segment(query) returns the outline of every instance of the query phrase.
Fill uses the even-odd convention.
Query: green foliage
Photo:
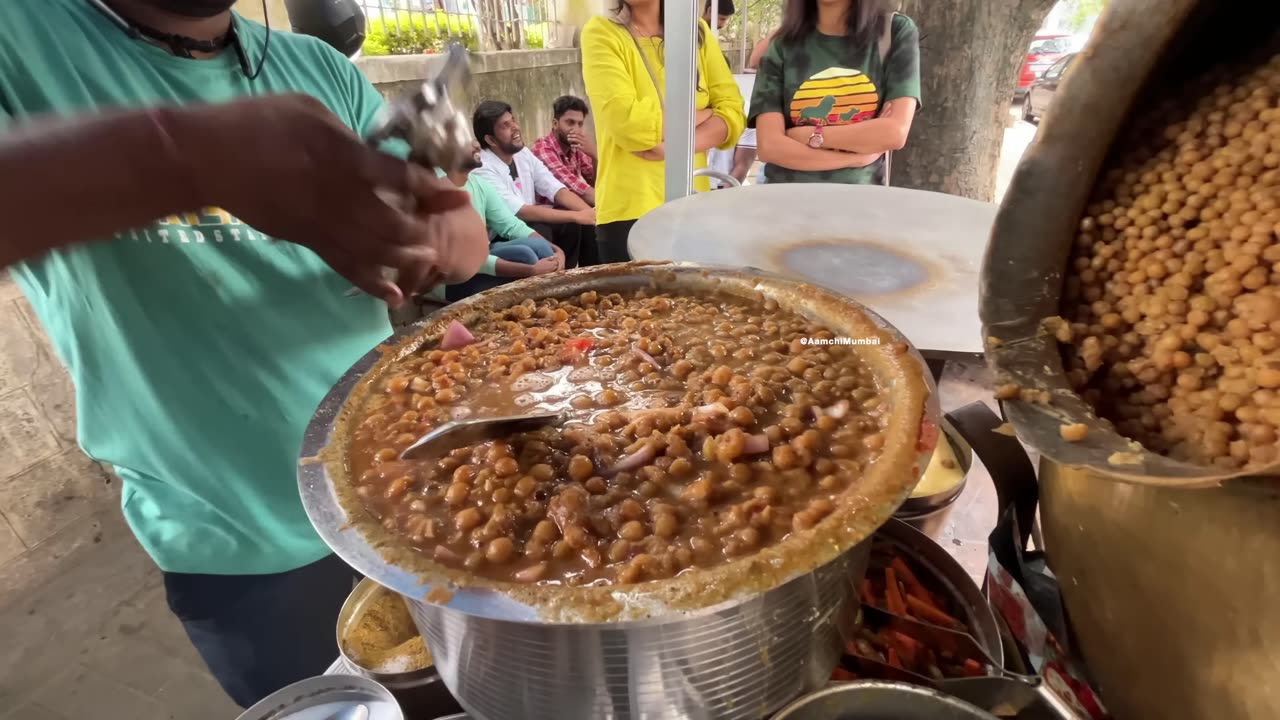
[[[1071,13],[1066,22],[1072,32],[1081,32],[1100,14],[1107,4],[1107,0],[1075,0],[1071,4]]]
[[[468,50],[479,50],[479,36],[474,17],[437,11],[428,13],[421,12],[397,11],[394,18],[386,16],[369,20],[362,52],[366,56],[418,54],[441,52],[450,41],[461,41]]]

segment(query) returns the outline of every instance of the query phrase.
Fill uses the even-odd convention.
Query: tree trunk
[[[919,26],[923,109],[916,115],[906,148],[893,154],[892,183],[897,186],[942,192],[992,202],[1004,131],[1009,123],[1009,109],[1029,44],[1055,0],[905,0],[903,10]]]
[[[503,35],[502,20],[502,0],[480,0],[477,10],[480,32],[481,46],[483,50],[489,51],[506,49]]]

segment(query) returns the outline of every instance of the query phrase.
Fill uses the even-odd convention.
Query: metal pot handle
[[[703,168],[693,172],[693,177],[700,177],[704,176],[720,180],[726,183],[731,187],[741,187],[742,183],[731,175],[709,168]]]

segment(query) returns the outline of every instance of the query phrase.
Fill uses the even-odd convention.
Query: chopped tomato
[[[584,360],[586,351],[592,348],[594,344],[594,339],[589,337],[581,337],[566,341],[560,352],[560,358],[563,363],[572,364],[578,364]]]

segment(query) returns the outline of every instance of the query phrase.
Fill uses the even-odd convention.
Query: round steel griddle
[[[630,234],[629,251],[636,260],[670,260],[757,268],[819,284],[855,298],[897,327],[923,352],[980,354],[983,350],[981,324],[978,315],[978,283],[982,260],[998,206],[946,194],[881,186],[824,184],[778,184],[752,186],[695,194],[660,207],[637,221]]]

